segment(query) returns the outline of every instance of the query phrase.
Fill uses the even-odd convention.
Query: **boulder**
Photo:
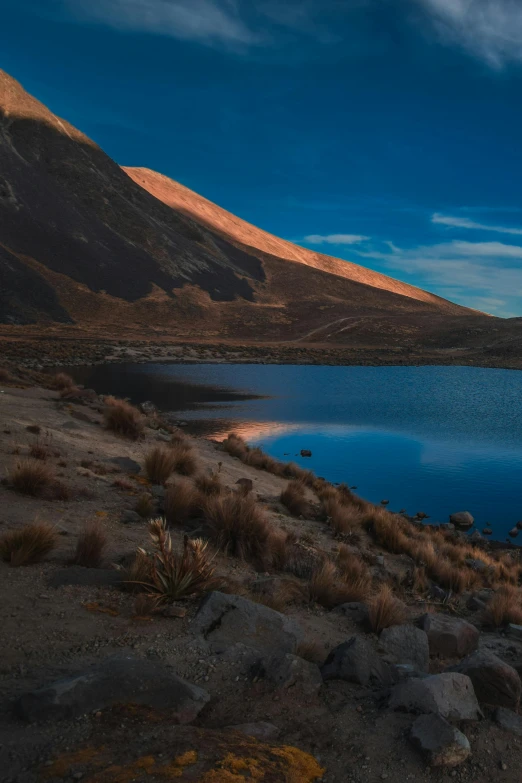
[[[466,511],[457,512],[450,515],[450,522],[456,526],[460,528],[468,528],[472,527],[474,523],[474,519],[470,512]]]
[[[394,658],[394,662],[400,664],[410,664],[416,668],[419,672],[427,672],[429,669],[429,647],[427,634],[422,630],[412,625],[401,625],[391,627],[383,630],[380,636],[380,643],[384,650]]]
[[[303,635],[302,629],[294,620],[272,609],[239,596],[213,591],[203,600],[191,626],[193,633],[202,634],[209,644],[213,652],[220,653],[233,646],[239,641],[243,644],[267,655],[277,653],[294,652]]]
[[[520,531],[518,528],[519,527],[513,527],[509,532],[509,536],[513,538],[517,537]]]
[[[127,510],[122,513],[121,520],[122,524],[136,524],[143,523],[143,518],[136,512],[132,510]]]
[[[122,456],[111,458],[109,461],[113,463],[119,467],[123,472],[134,474],[139,474],[141,470],[141,465],[137,462],[131,458],[126,456]]]
[[[121,571],[114,569],[108,569],[88,568],[80,566],[70,566],[70,567],[58,570],[53,573],[49,580],[49,586],[56,588],[63,586],[73,585],[88,586],[119,586],[123,580],[123,576]]]
[[[490,706],[499,706],[517,709],[519,704],[522,690],[522,684],[518,673],[515,669],[488,650],[481,650],[464,659],[457,667],[452,667],[452,671],[460,672],[471,679],[475,693],[479,701]]]
[[[304,695],[313,695],[317,693],[323,682],[319,668],[316,664],[307,661],[295,655],[288,654],[276,655],[263,659],[261,665],[265,676],[275,687],[286,689],[293,687]]]
[[[301,457],[311,457],[312,455],[312,454],[311,450],[305,449],[301,449],[300,452]]]
[[[470,756],[471,750],[469,742],[465,735],[440,716],[435,714],[418,716],[411,729],[410,737],[412,742],[425,756],[429,764],[436,767],[440,766],[453,767],[462,763]]]
[[[239,487],[244,489],[245,491],[249,492],[253,490],[253,480],[248,478],[241,478],[236,481],[236,485],[239,485]]]
[[[514,712],[503,707],[499,707],[495,712],[494,717],[496,722],[500,727],[517,735],[522,737],[522,717]]]
[[[484,527],[482,531],[483,535],[490,536],[488,535],[492,535],[493,531],[491,527]]]
[[[517,640],[522,641],[522,625],[519,625],[511,623],[507,625],[506,631],[507,635],[512,638]]]
[[[459,721],[468,720],[478,720],[482,714],[470,678],[463,674],[452,672],[448,672],[436,675],[431,675],[422,679],[407,679],[395,685],[391,693],[389,703],[390,709],[421,714],[437,714],[449,720]]]
[[[393,676],[390,668],[378,655],[368,641],[361,637],[355,636],[348,641],[339,645],[331,651],[321,669],[323,680],[340,679],[366,686],[371,685],[390,685],[393,681]]]
[[[101,664],[69,678],[57,681],[22,696],[15,705],[18,715],[29,722],[51,719],[69,719],[118,704],[138,704],[169,711],[171,720],[177,723],[191,723],[209,700],[209,695],[205,690],[187,682],[155,661],[142,660],[131,657],[116,657],[107,659]]]
[[[428,613],[421,618],[419,624],[421,629],[425,631],[428,637],[430,655],[445,658],[461,658],[473,652],[477,649],[479,638],[479,631],[475,626],[461,619],[444,615]]]
[[[368,619],[369,613],[368,607],[366,604],[359,602],[348,602],[335,607],[332,611],[332,613],[342,615],[355,623],[366,623]]]

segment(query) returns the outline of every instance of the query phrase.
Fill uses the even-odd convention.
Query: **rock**
[[[385,563],[385,561],[384,556],[380,555],[379,555],[375,557],[375,561],[376,565],[378,565],[384,567]]]
[[[70,415],[74,418],[85,423],[93,424],[97,424],[97,421],[91,417],[90,417],[82,411],[70,410]]]
[[[381,645],[387,653],[393,656],[396,663],[403,664],[412,664],[419,672],[427,672],[429,669],[429,647],[427,634],[422,630],[412,625],[402,625],[391,627],[383,630],[379,640]]]
[[[272,723],[264,722],[258,722],[256,723],[248,723],[235,725],[227,727],[229,730],[238,731],[248,736],[253,737],[258,740],[266,741],[276,739],[280,733],[280,729]]]
[[[469,537],[469,540],[474,543],[479,543],[483,541],[483,538],[481,534],[478,530],[474,530]]]
[[[488,568],[487,564],[480,560],[479,559],[467,558],[465,562],[468,567],[478,572],[485,572]]]
[[[441,674],[428,676],[422,679],[408,679],[395,685],[391,693],[389,704],[391,709],[396,710],[424,714],[437,714],[449,720],[478,720],[482,714],[470,678],[463,674],[454,672],[446,672]]]
[[[303,695],[315,695],[323,684],[321,673],[317,665],[292,654],[287,653],[262,659],[261,666],[267,679],[273,684],[279,688],[287,689],[294,686]]]
[[[429,764],[436,767],[442,766],[453,767],[462,763],[472,754],[469,742],[465,735],[457,729],[449,724],[445,719],[435,714],[418,716],[411,729],[410,738],[414,745],[423,752]]]
[[[301,457],[306,457],[308,458],[312,456],[312,451],[307,449],[301,449],[300,453]]]
[[[486,606],[486,602],[482,600],[475,595],[471,595],[467,601],[466,605],[469,610],[474,611],[483,611]]]
[[[477,649],[479,638],[479,631],[475,626],[461,619],[444,615],[427,613],[419,621],[420,628],[425,631],[428,637],[430,655],[445,658],[461,658],[473,652]]]
[[[248,478],[241,478],[236,481],[236,485],[238,485],[243,488],[247,491],[249,492],[253,490],[253,480]]]
[[[509,536],[513,538],[517,537],[520,531],[516,526],[509,531]]]
[[[268,655],[276,653],[294,652],[303,635],[302,629],[294,620],[272,609],[239,596],[225,594],[214,590],[203,601],[192,623],[192,631],[196,634],[202,634],[214,652],[222,652],[239,641]]]
[[[49,580],[49,586],[56,588],[69,585],[92,586],[119,586],[123,580],[123,576],[121,571],[114,569],[107,569],[87,568],[74,565],[67,568],[56,571],[52,574]]]
[[[442,523],[440,524],[440,528],[443,530],[449,531],[453,531],[455,530],[455,526],[454,524],[450,522],[451,523]]]
[[[517,709],[519,704],[522,690],[522,683],[518,673],[515,669],[488,650],[480,650],[463,660],[458,666],[452,667],[452,670],[467,675],[472,681],[475,693],[479,701],[490,706],[502,706]]]
[[[151,415],[155,414],[158,410],[156,406],[150,401],[147,401],[140,403],[139,408],[144,415]]]
[[[101,664],[70,678],[60,680],[24,695],[17,701],[16,708],[19,716],[30,722],[51,719],[70,719],[118,704],[141,704],[151,708],[168,710],[172,721],[179,723],[191,723],[210,698],[206,691],[185,681],[164,667],[157,661],[140,660],[132,657],[115,657],[106,659]]]
[[[340,605],[331,611],[334,614],[341,614],[356,623],[367,623],[369,611],[366,604],[359,602],[349,602]]]
[[[134,460],[125,456],[120,457],[115,457],[110,459],[109,461],[115,464],[124,472],[134,474],[139,474],[141,470],[141,465]]]
[[[143,518],[136,512],[132,510],[127,510],[122,513],[120,521],[124,524],[134,524],[143,523]]]
[[[495,720],[500,727],[519,736],[522,736],[522,717],[514,712],[504,707],[499,707],[495,712],[494,716]]]
[[[522,625],[519,625],[511,623],[507,625],[506,631],[507,635],[515,639],[522,641]]]
[[[162,612],[163,617],[177,618],[181,619],[186,616],[187,610],[184,608],[178,606],[170,605],[165,608]]]
[[[484,527],[482,531],[483,535],[492,535],[493,531],[491,527]]]
[[[370,643],[361,637],[353,636],[350,640],[339,645],[330,652],[324,664],[321,668],[321,673],[324,680],[339,679],[357,683],[365,686],[372,685],[390,685],[393,681],[393,676],[390,668],[376,653]]]
[[[520,529],[522,529],[522,521],[518,521],[516,524],[516,526]]]
[[[457,512],[450,515],[450,522],[457,527],[462,528],[468,528],[472,527],[474,523],[474,519],[472,515],[467,510],[462,512]]]
[[[385,506],[390,504],[388,499],[384,499],[380,501],[381,505]]]

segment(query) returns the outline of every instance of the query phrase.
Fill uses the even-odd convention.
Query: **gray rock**
[[[490,536],[488,535],[492,535],[493,531],[491,527],[484,527],[482,531],[483,535]]]
[[[513,527],[509,532],[509,536],[513,538],[517,537],[520,531],[518,528],[519,527]]]
[[[522,737],[522,717],[514,712],[503,707],[499,707],[495,712],[494,719],[500,727],[517,735]]]
[[[478,720],[481,716],[480,708],[470,678],[463,674],[452,672],[447,672],[436,675],[431,675],[422,679],[409,679],[399,683],[392,690],[389,703],[390,709],[423,714],[437,714],[449,720]]]
[[[522,625],[519,625],[511,623],[507,626],[506,633],[512,638],[522,641]]]
[[[192,623],[192,631],[196,634],[202,634],[214,652],[220,653],[240,641],[245,645],[254,648],[267,655],[277,653],[294,652],[303,635],[302,629],[294,620],[265,606],[236,595],[228,595],[214,590],[203,601]]]
[[[429,669],[429,647],[427,634],[422,630],[411,625],[400,625],[391,627],[383,630],[380,636],[380,643],[384,650],[395,659],[395,663],[402,664],[412,664],[419,672],[427,672]]]
[[[287,653],[282,655],[277,655],[263,659],[262,665],[266,678],[273,684],[279,688],[287,689],[293,686],[304,695],[315,695],[323,684],[321,673],[317,665],[292,654]]]
[[[481,534],[478,530],[476,530],[469,536],[469,540],[473,542],[474,543],[479,543],[484,540]]]
[[[473,652],[477,649],[479,638],[479,632],[476,627],[461,619],[444,615],[428,613],[421,618],[419,624],[421,629],[425,631],[428,637],[430,655],[445,658],[461,658]]]
[[[109,460],[111,462],[117,465],[124,472],[134,474],[139,474],[141,470],[141,465],[134,460],[125,456],[120,457],[115,457]]]
[[[252,491],[253,489],[253,480],[248,478],[241,478],[236,481],[236,485],[238,485],[243,488],[244,488],[245,491]]]
[[[150,401],[144,401],[139,405],[140,411],[146,415],[151,415],[157,412],[157,407]]]
[[[361,637],[355,636],[348,641],[339,645],[331,651],[321,669],[321,673],[324,680],[339,679],[357,683],[365,686],[372,685],[390,685],[393,681],[392,670],[378,655],[368,641]]]
[[[366,604],[359,602],[348,602],[338,606],[332,610],[332,614],[340,614],[352,621],[356,623],[365,623],[368,619],[369,611]]]
[[[122,524],[137,524],[143,522],[143,518],[136,512],[132,510],[127,510],[122,513],[121,520]]]
[[[471,558],[467,558],[465,562],[467,566],[474,570],[478,572],[484,572],[488,570],[488,565],[481,560]]]
[[[431,766],[440,767],[440,766],[453,767],[462,763],[472,754],[469,742],[465,735],[440,716],[435,714],[418,716],[411,729],[410,738],[414,745],[425,755],[426,759]]]
[[[479,702],[492,706],[500,706],[517,709],[519,704],[522,691],[522,684],[519,675],[515,669],[488,650],[480,650],[465,659],[456,667],[452,667],[452,671],[456,671],[467,675],[472,681],[474,690]]]
[[[311,450],[305,449],[301,449],[300,453],[301,457],[311,457],[312,455],[312,454]]]
[[[472,515],[467,510],[462,512],[457,512],[450,515],[450,522],[457,527],[464,528],[470,528],[474,523],[474,519]]]
[[[119,586],[123,579],[122,573],[115,569],[106,569],[88,568],[73,565],[67,568],[56,571],[52,574],[49,580],[49,586],[56,588],[69,585],[92,586]]]
[[[450,523],[442,523],[441,522],[440,527],[442,530],[451,531],[455,530],[455,526],[453,523],[449,522]]]
[[[227,727],[229,730],[238,731],[246,735],[262,741],[267,741],[275,739],[280,735],[280,729],[272,723],[264,722],[259,722],[255,723],[248,723],[235,725]]]
[[[29,722],[51,719],[68,719],[118,704],[141,704],[152,708],[169,710],[170,719],[177,723],[191,723],[209,700],[209,694],[204,690],[187,682],[165,668],[157,661],[140,660],[132,657],[115,657],[107,659],[101,664],[70,678],[60,680],[24,695],[17,701],[16,708],[18,715]]]

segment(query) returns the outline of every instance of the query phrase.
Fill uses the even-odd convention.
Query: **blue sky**
[[[522,2],[518,0],[3,0],[0,33],[0,65],[49,107],[85,132],[120,164],[149,167],[170,176],[258,226],[306,246],[360,263],[467,305],[505,316],[522,316]]]

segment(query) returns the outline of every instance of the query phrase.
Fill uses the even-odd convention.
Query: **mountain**
[[[353,263],[312,252],[271,235],[243,221],[168,178],[146,169],[122,168],[85,135],[33,98],[9,75],[0,71],[0,324],[52,329],[55,333],[198,337],[209,339],[342,341],[347,339],[400,341],[405,334],[432,332],[438,325],[476,318],[478,314],[433,295]]]

